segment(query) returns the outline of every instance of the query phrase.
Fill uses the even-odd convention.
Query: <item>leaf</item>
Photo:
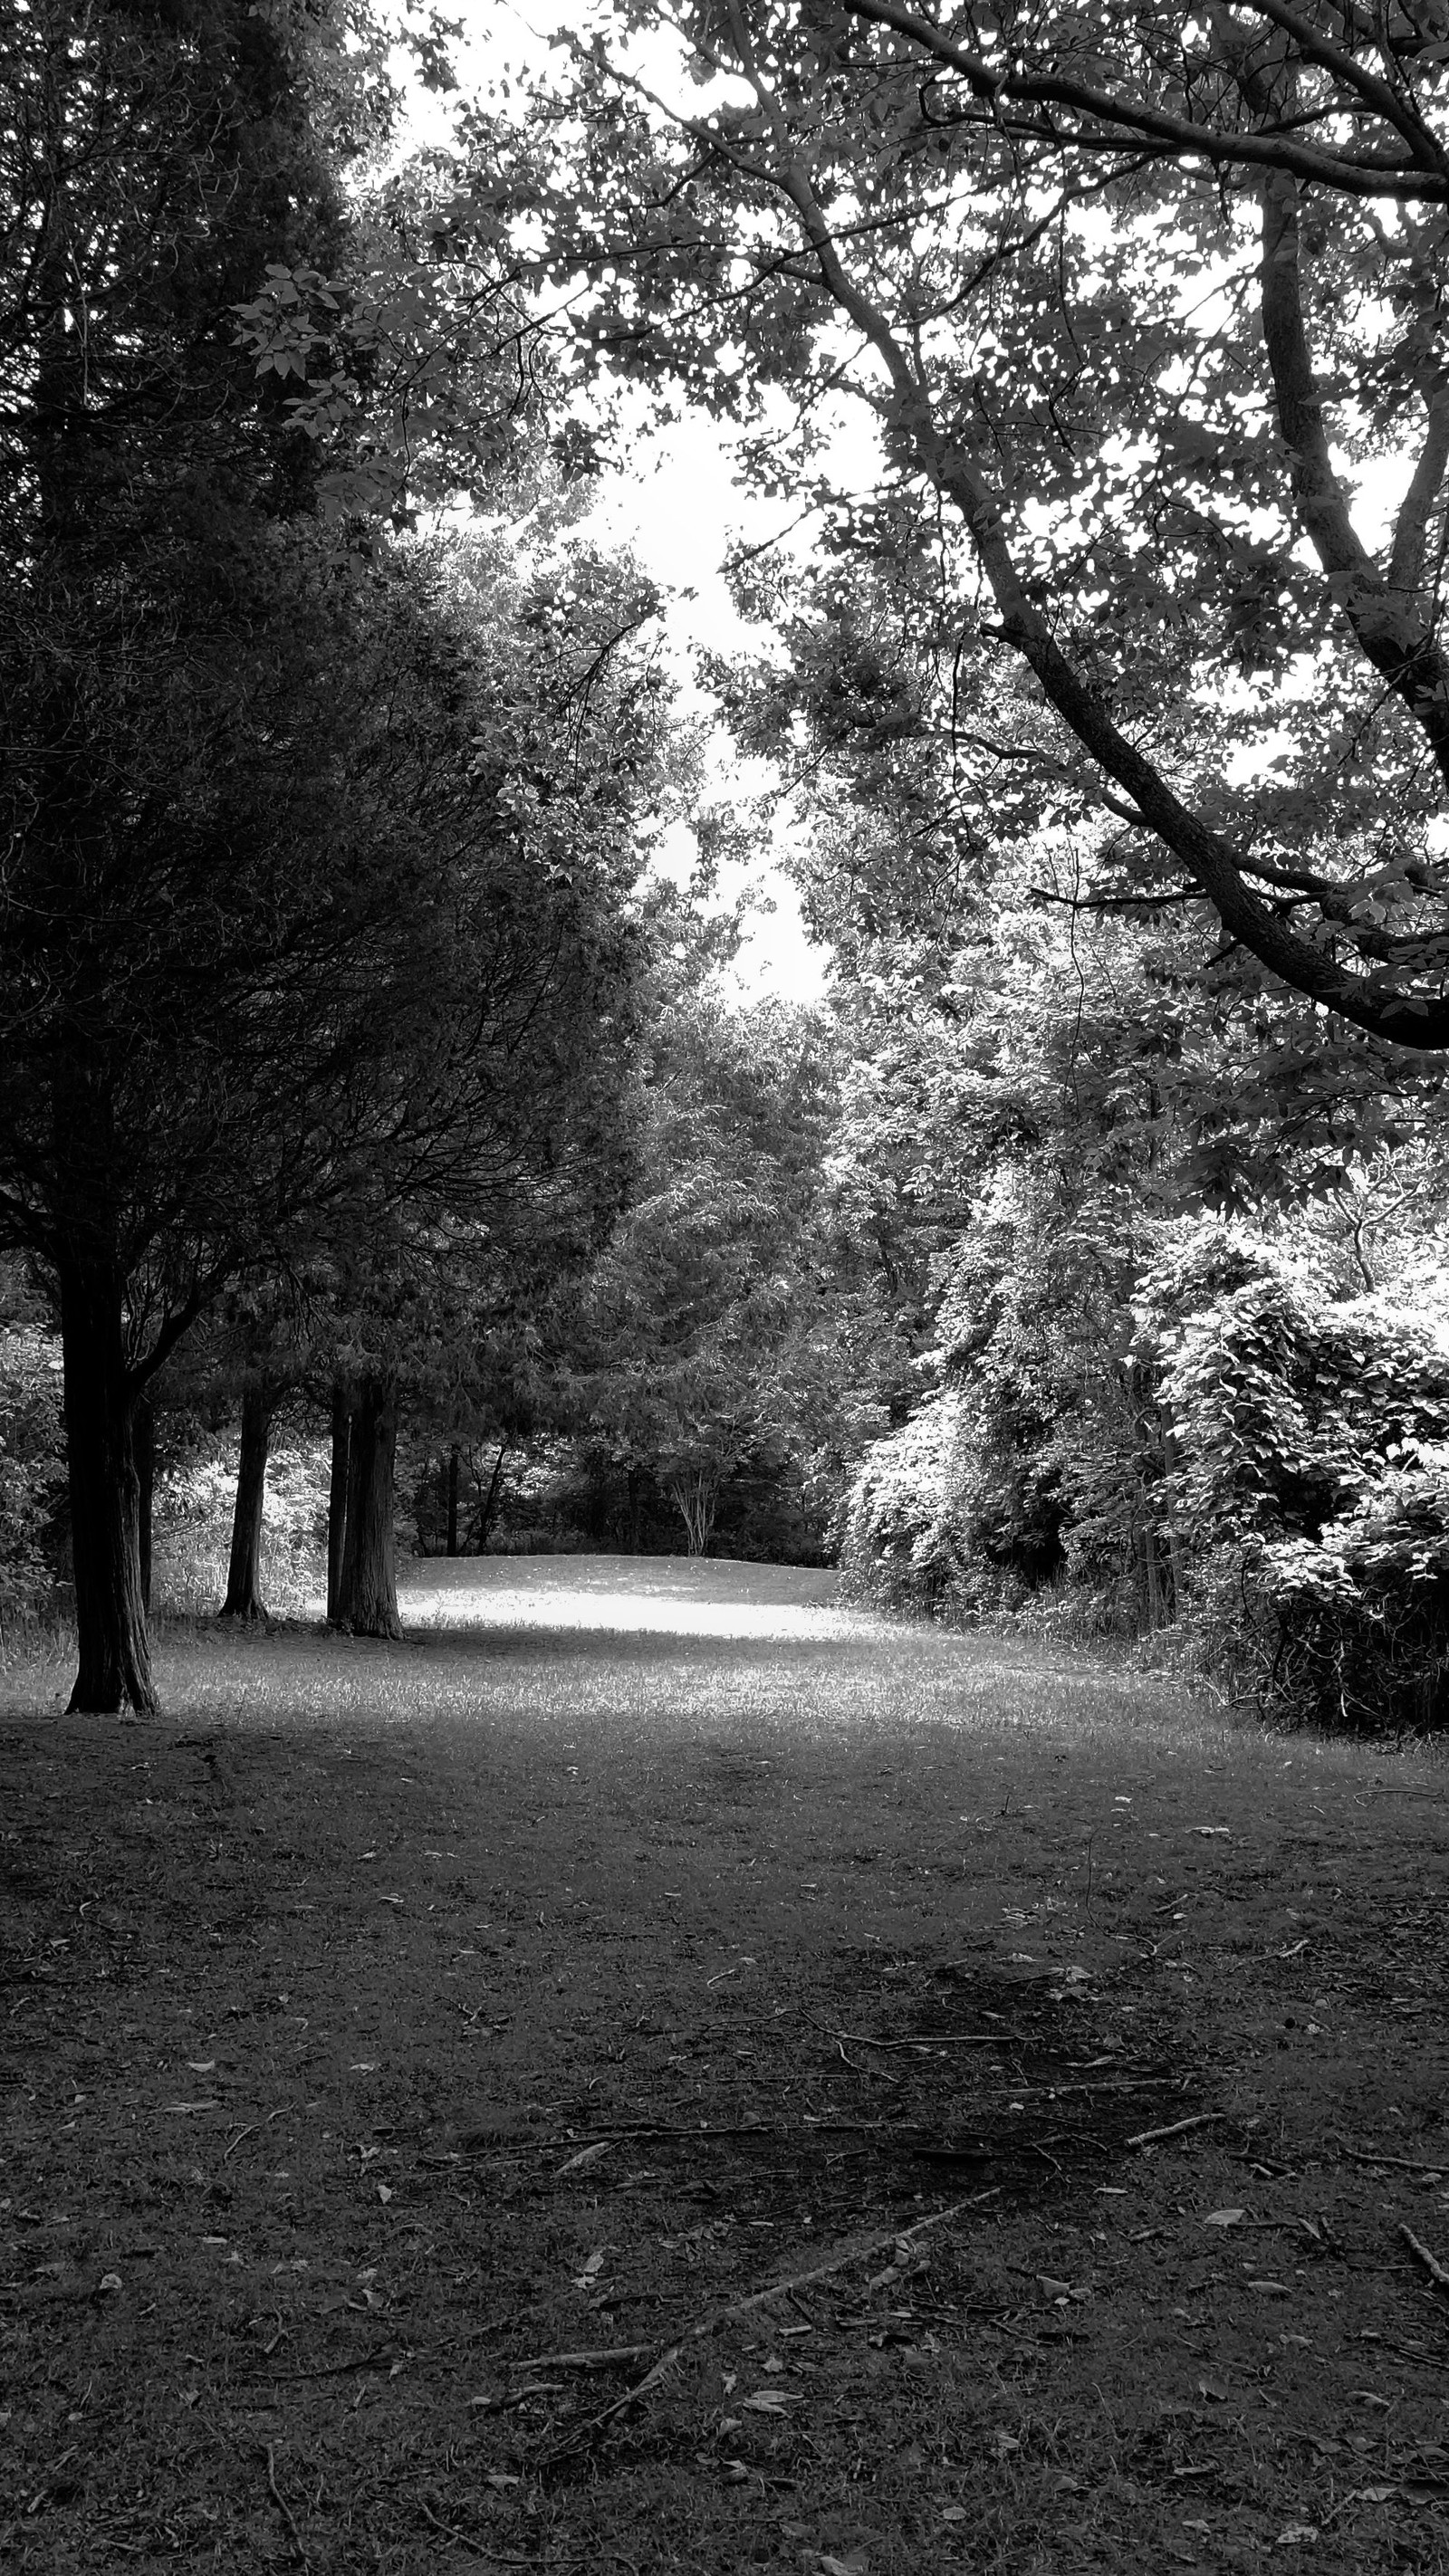
[[[598,2248],[586,2260],[579,2275],[573,2276],[573,2286],[582,2293],[586,2293],[594,2287],[604,2262],[606,2249]]]
[[[1316,2542],[1320,2536],[1318,2527],[1304,2523],[1296,2523],[1288,2526],[1278,2535],[1275,2545],[1281,2547]]]
[[[771,2386],[753,2393],[742,2401],[744,2408],[769,2415],[782,2415],[794,2401],[795,2393]]]
[[[1226,2229],[1243,2221],[1247,2213],[1240,2207],[1225,2207],[1206,2214],[1203,2219],[1202,2224]]]

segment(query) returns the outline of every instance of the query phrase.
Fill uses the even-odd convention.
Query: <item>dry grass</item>
[[[416,1569],[405,1646],[175,1629],[161,1639],[164,1727],[66,1721],[58,1669],[8,1677],[8,2051],[16,2081],[4,2186],[2,2539],[17,2567],[436,2568],[995,2570],[1449,2567],[1449,2445],[1442,2405],[1449,2305],[1399,2230],[1449,2259],[1444,2112],[1442,1771],[1417,1758],[1266,1738],[1084,1655],[886,1627],[836,1612],[826,1579],[774,1569],[565,1559]],[[541,2356],[618,2348],[635,2357],[591,2369]],[[1136,2134],[1200,2119],[1145,2149]]]

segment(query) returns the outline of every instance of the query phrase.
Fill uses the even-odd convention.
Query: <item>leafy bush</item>
[[[64,1560],[66,1472],[62,1382],[59,1351],[52,1338],[30,1326],[0,1328],[0,1631],[43,1614],[52,1606]]]
[[[1449,1724],[1449,1447],[1408,1444],[1351,1511],[1328,1524],[1318,1540],[1282,1540],[1264,1547],[1251,1586],[1274,1650],[1261,1690],[1266,1704],[1291,1716],[1366,1732],[1425,1731]]]
[[[950,1388],[931,1397],[904,1426],[871,1446],[850,1488],[840,1520],[839,1559],[845,1596],[878,1609],[970,1621],[1021,1599],[1022,1583],[973,1547],[970,1534],[975,1496],[971,1442],[972,1410],[964,1394]]]

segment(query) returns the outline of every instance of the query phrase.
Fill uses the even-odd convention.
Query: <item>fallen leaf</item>
[[[1038,2284],[1050,2298],[1065,2298],[1071,2296],[1071,2285],[1065,2281],[1048,2275],[1037,2275]]]
[[[213,2058],[205,2060],[190,2060],[185,2062],[189,2071],[206,2073],[214,2071],[217,2061]]]
[[[389,2186],[379,2183],[376,2187],[378,2200],[384,2204],[389,2203],[393,2195],[393,2191]]]
[[[953,2524],[965,2522],[971,2518],[968,2509],[958,2505],[951,2505],[941,2508],[941,2518],[944,2522]]]
[[[1020,2441],[1002,2428],[996,2428],[993,2438],[997,2451],[1003,2455],[1019,2452],[1021,2447]]]
[[[753,2393],[741,2402],[746,2409],[767,2414],[783,2414],[794,2401],[794,2393],[780,2388],[770,2387]]]
[[[595,2286],[604,2261],[606,2248],[595,2249],[586,2260],[580,2274],[573,2277],[573,2286],[582,2293],[587,2293]]]
[[[1246,2217],[1246,2211],[1241,2207],[1227,2207],[1205,2214],[1202,2224],[1224,2228],[1238,2224]]]
[[[1289,2546],[1318,2541],[1319,2536],[1319,2527],[1303,2523],[1288,2525],[1277,2537],[1276,2546]]]
[[[1195,1835],[1204,1838],[1231,1838],[1231,1829],[1223,1826],[1199,1826],[1187,1829]]]
[[[866,2562],[863,2554],[855,2554],[849,2560],[827,2553],[820,2553],[819,2564],[828,2576],[863,2576]]]
[[[123,2284],[121,2276],[114,2272],[108,2272],[102,2276],[98,2285],[99,2293],[114,2293],[122,2290]]]
[[[1387,2502],[1399,2492],[1397,2484],[1385,2484],[1365,2487],[1351,2492],[1343,2501],[1348,2502],[1359,2500],[1376,2504]]]
[[[1245,2285],[1252,2291],[1274,2295],[1292,2296],[1290,2285],[1272,2278],[1249,2278]]]
[[[204,2099],[201,2100],[172,2102],[161,2106],[164,2113],[186,2114],[208,2112],[213,2109],[224,2107],[219,2099]]]

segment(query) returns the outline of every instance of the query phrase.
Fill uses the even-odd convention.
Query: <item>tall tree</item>
[[[551,217],[559,275],[593,274],[594,300],[570,307],[591,349],[633,376],[656,374],[754,425],[751,472],[818,502],[829,543],[933,567],[956,621],[952,754],[979,807],[1031,834],[1046,821],[1110,818],[1096,896],[1213,907],[1228,940],[1316,1005],[1404,1048],[1449,1046],[1444,807],[1449,774],[1449,673],[1441,643],[1449,399],[1443,282],[1449,209],[1449,63],[1436,8],[1342,8],[1333,0],[1247,0],[1201,12],[1026,0],[925,9],[886,0],[617,0],[618,50],[580,40],[556,114],[559,149]],[[831,477],[827,428],[847,390],[879,424],[881,488],[863,501]],[[677,77],[645,79],[628,38],[670,28],[680,41]],[[1372,494],[1392,484],[1394,507],[1381,537]],[[795,428],[780,432],[778,388],[794,396]]]

